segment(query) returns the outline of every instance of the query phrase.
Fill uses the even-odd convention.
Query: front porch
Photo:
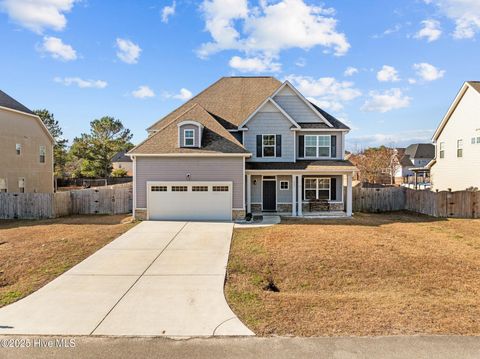
[[[344,172],[336,171],[288,171],[256,171],[246,170],[246,212],[255,215],[274,215],[311,218],[343,218],[352,216],[352,181],[353,171]]]

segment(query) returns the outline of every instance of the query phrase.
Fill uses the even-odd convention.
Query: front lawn
[[[387,214],[356,214],[352,220],[283,220],[281,224],[269,228],[235,230],[228,267],[228,276],[225,289],[228,302],[237,315],[258,335],[334,336],[365,335],[457,334],[462,335],[480,335],[480,220],[452,219],[440,219],[409,213]]]
[[[28,221],[0,220],[0,307],[13,302],[35,291],[90,255],[126,231],[134,226],[127,215],[117,215],[113,216],[75,216],[48,220]]]

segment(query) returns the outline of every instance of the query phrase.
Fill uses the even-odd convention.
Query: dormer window
[[[195,143],[195,131],[192,129],[185,129],[184,132],[184,146],[187,147],[193,147]]]
[[[201,123],[191,120],[183,121],[177,124],[178,128],[178,147],[196,147],[200,148],[202,143],[202,135],[204,127]]]

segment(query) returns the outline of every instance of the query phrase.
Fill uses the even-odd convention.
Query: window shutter
[[[300,135],[298,138],[298,156],[299,158],[303,158],[304,156],[304,135]]]
[[[282,146],[282,142],[281,144],[282,136],[280,135],[276,135],[276,157],[281,157],[282,155],[282,150],[281,152]]]
[[[331,188],[331,199],[332,201],[336,201],[337,199],[337,193],[336,182],[336,178],[331,178],[330,182]]]
[[[256,148],[257,146],[256,153],[256,157],[262,158],[262,135],[257,135],[256,138]]]
[[[337,136],[331,136],[331,157],[337,157],[337,148],[336,144]]]

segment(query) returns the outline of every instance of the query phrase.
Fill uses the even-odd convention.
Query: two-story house
[[[54,140],[49,132],[39,117],[26,107],[5,93],[0,90],[0,150],[2,154],[0,158],[0,192],[36,192],[50,193],[54,191],[53,165],[53,152]]]
[[[432,139],[435,144],[436,150],[435,157],[427,166],[430,170],[433,190],[445,190],[460,191],[473,188],[480,189],[480,82],[472,81],[464,83],[435,132]]]
[[[414,173],[412,169],[424,168],[435,156],[435,147],[433,144],[425,143],[410,144],[406,149],[397,149],[398,157],[398,167],[395,174],[395,181],[398,183],[410,183],[413,176],[414,178]]]
[[[148,128],[149,137],[129,152],[133,162],[134,186],[134,210],[136,218],[161,219],[210,219],[227,220],[242,218],[248,213],[277,213],[293,216],[299,216],[326,211],[334,211],[349,217],[352,213],[352,176],[356,168],[348,161],[344,160],[345,146],[345,136],[349,131],[349,127],[310,102],[288,82],[283,83],[272,77],[224,77]]]

